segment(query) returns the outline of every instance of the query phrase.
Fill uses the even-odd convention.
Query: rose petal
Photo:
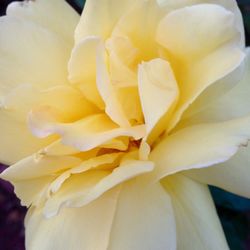
[[[139,66],[138,78],[139,78],[139,92],[141,100],[145,121],[149,143],[151,143],[166,129],[166,125],[173,111],[178,100],[179,93],[178,86],[175,79],[173,72],[169,63],[161,59],[155,59],[149,62],[144,63]]]
[[[207,167],[216,164],[226,161],[236,153],[241,145],[245,145],[250,137],[250,117],[249,116],[221,123],[214,123],[202,124],[185,128],[169,136],[166,136],[152,151],[150,158],[156,165],[154,178],[158,180],[168,175],[184,170]]]
[[[53,32],[58,34],[68,41],[68,42],[73,43],[74,31],[76,26],[79,21],[79,16],[76,11],[73,10],[70,5],[68,5],[66,1],[56,0],[51,1],[49,0],[35,0],[37,1],[14,2],[8,5],[7,11],[7,15],[13,17],[19,18],[28,21],[34,22]],[[67,16],[67,18],[64,17]]]
[[[59,215],[49,219],[45,219],[40,209],[31,208],[29,211],[25,221],[26,233],[26,248],[32,250],[55,250],[70,249],[74,250],[81,249],[106,249],[109,243],[110,233],[115,212],[116,209],[117,197],[119,189],[113,190],[107,193],[95,201],[88,205],[80,208],[63,209]]]
[[[250,184],[249,180],[250,160],[250,148],[249,146],[246,148],[240,148],[238,152],[232,158],[227,161],[208,168],[186,171],[182,173],[198,181],[206,184],[213,185],[219,187],[228,191],[245,197],[250,198]]]
[[[140,181],[139,176],[136,180],[132,180],[122,185],[121,192],[120,191],[115,217],[113,223],[112,230],[110,235],[109,250],[118,250],[116,249],[129,250],[133,249],[140,250],[151,249],[160,250],[165,249],[172,250],[176,249],[176,239],[174,215],[172,210],[171,201],[168,196],[159,183],[152,185],[148,185]]]
[[[207,186],[195,182],[190,179],[180,175],[175,175],[170,177],[165,178],[162,182],[172,201],[176,220],[177,234],[177,248],[181,250],[206,249],[214,249],[229,250],[228,246],[212,199]]]

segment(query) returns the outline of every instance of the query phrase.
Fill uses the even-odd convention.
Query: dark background
[[[250,250],[250,200],[237,196],[214,187],[210,187],[211,192],[215,202],[217,211],[221,221],[231,250]],[[0,250],[24,250],[24,231],[23,222],[26,211],[26,208],[20,206],[20,202],[15,195],[12,186],[7,182],[0,180]],[[238,0],[238,3],[243,15],[246,34],[246,45],[250,47],[250,0]],[[84,0],[67,0],[77,12],[80,13],[84,4]],[[4,15],[7,6],[12,0],[0,0],[0,15]],[[0,165],[0,172],[4,170],[6,166]]]

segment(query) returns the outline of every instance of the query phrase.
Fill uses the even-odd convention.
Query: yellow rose
[[[88,0],[80,18],[63,0],[38,0],[10,4],[6,16],[0,18],[0,92],[1,96],[0,125],[0,161],[11,166],[0,177],[12,183],[23,204],[30,208],[26,217],[26,249],[31,250],[119,250],[228,249],[207,185],[211,184],[250,198],[249,161],[249,147],[244,147],[250,137],[249,97],[250,89],[249,80],[250,64],[248,55],[245,72],[243,67],[245,54],[243,26],[240,12],[234,0],[211,0]]]

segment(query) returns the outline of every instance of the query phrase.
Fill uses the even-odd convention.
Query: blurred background
[[[237,196],[214,187],[210,187],[211,192],[224,230],[231,250],[250,250],[250,200]],[[15,195],[12,186],[7,182],[0,180],[0,250],[24,250],[24,229],[23,222],[26,211],[26,208],[21,206],[19,201]],[[238,0],[238,3],[243,15],[246,34],[246,42],[247,46],[250,46],[250,0]],[[85,0],[66,0],[78,13],[81,13]],[[7,6],[12,0],[0,0],[0,15],[4,15]],[[0,172],[4,170],[7,166],[0,165]]]

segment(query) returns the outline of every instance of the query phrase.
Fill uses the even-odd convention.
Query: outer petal
[[[249,176],[250,166],[250,148],[249,146],[246,148],[242,148],[238,151],[236,155],[229,160],[223,163],[207,168],[187,171],[183,172],[183,174],[188,176],[198,181],[206,184],[213,185],[219,187],[228,191],[245,197],[250,198],[250,180]]]
[[[45,156],[38,153],[28,157],[18,162],[5,170],[0,176],[4,179],[10,181],[24,181],[28,179],[33,179],[41,177],[48,175],[55,175],[57,172],[62,171],[75,166],[80,165],[81,159],[76,157],[70,156]]]
[[[135,180],[130,181],[122,185],[121,193],[120,193],[115,216],[112,228],[108,250],[115,250],[119,249],[126,250],[164,250],[162,249],[172,250],[176,249],[175,222],[170,199],[159,183],[152,185],[145,185],[139,177]]]
[[[207,186],[199,184],[188,178],[179,175],[175,175],[170,177],[165,178],[162,183],[169,194],[170,194],[173,205],[176,220],[177,232],[177,250],[198,250],[202,249],[211,250],[224,250],[229,249],[222,229],[210,194]]]
[[[43,27],[31,22],[9,16],[0,18],[0,51],[1,55],[0,62],[0,73],[1,77],[0,96],[5,94],[20,84],[28,83],[41,88],[51,87],[60,84],[68,84],[67,77],[67,64],[70,54],[71,46],[64,41],[58,34],[54,33]]]
[[[226,161],[236,153],[240,145],[245,145],[250,137],[250,117],[249,116],[225,122],[204,124],[188,127],[177,132],[169,136],[166,136],[153,150],[151,154],[150,159],[155,162],[156,166],[155,171],[155,178],[159,179],[165,176],[184,170],[206,167]]]
[[[245,64],[245,71],[243,79],[232,89],[228,92],[219,98],[214,99],[210,98],[209,103],[206,103],[206,106],[199,110],[196,107],[200,105],[200,101],[204,103],[204,100],[197,100],[187,111],[184,115],[183,120],[180,125],[181,127],[197,123],[210,122],[220,121],[227,120],[246,115],[250,112],[250,100],[249,96],[250,90],[250,50],[247,48],[247,54]],[[217,94],[213,92],[210,97]]]
[[[169,121],[169,117],[172,113],[178,100],[179,93],[177,84],[174,75],[170,66],[168,62],[161,59],[156,59],[147,63],[143,63],[139,68],[139,92],[141,100],[144,115],[148,138],[149,142],[151,142],[161,134],[165,129],[165,124]]]
[[[208,4],[200,4],[175,10],[166,15],[160,22],[157,32],[157,41],[179,59],[187,61],[192,61],[208,54],[220,46],[233,40],[239,36],[238,32],[234,24],[234,17],[233,13],[218,5]],[[207,39],[208,35],[210,39]]]
[[[37,24],[17,18],[7,16],[0,18],[0,73],[1,77],[0,94],[1,99],[11,92],[15,88],[23,83],[33,85],[40,89],[49,87],[60,84],[67,84],[67,63],[70,53],[70,47],[58,34],[51,32],[45,28]],[[51,139],[47,140],[36,140],[27,129],[25,123],[26,116],[22,116],[22,121],[19,120],[21,114],[16,110],[6,110],[1,101],[1,108],[0,115],[1,119],[0,132],[1,142],[0,158],[1,162],[11,164],[32,153],[51,142]],[[51,55],[49,61],[47,55]],[[22,144],[24,140],[26,143]]]
[[[14,89],[1,100],[2,111],[0,109],[0,115],[1,125],[0,136],[3,143],[1,144],[0,157],[1,162],[11,164],[37,151],[50,143],[56,139],[54,135],[44,139],[35,138],[28,129],[27,124],[27,116],[29,111],[34,107],[41,105],[46,105],[46,108],[52,110],[55,114],[60,116],[65,121],[73,121],[92,113],[96,110],[88,101],[86,101],[80,92],[69,86],[63,85],[47,89],[43,91],[39,91],[39,88],[29,85],[21,85]]]
[[[25,224],[26,230],[26,248],[29,250],[64,250],[95,249],[107,249],[109,242],[110,233],[115,212],[117,200],[118,190],[116,189],[109,192],[97,200],[86,206],[78,208],[63,209],[58,216],[48,219],[44,218],[41,211],[34,208],[30,209],[26,218]]]
[[[56,177],[58,171],[63,171],[68,168],[73,167],[81,163],[81,161],[79,158],[67,156],[61,156],[57,157],[53,156],[45,156],[38,154],[31,156],[26,158],[18,162],[5,170],[0,176],[2,178],[9,181],[13,184],[15,188],[15,192],[21,200],[22,204],[26,206],[34,205],[38,205],[47,198],[48,194],[48,189],[50,184]]]
[[[238,6],[237,2],[234,0],[158,0],[161,6],[165,6],[169,11],[173,10],[197,4],[202,4],[206,3],[210,4],[214,4],[222,6],[228,10],[234,13],[235,17],[235,24],[240,32],[241,34],[241,47],[244,48],[245,46],[245,39],[243,22],[241,13]]]
[[[4,110],[6,111],[0,110],[0,136],[1,140],[0,147],[0,162],[7,165],[11,165],[25,157],[36,152],[37,151],[42,148],[54,141],[56,137],[50,137],[43,139],[39,139],[34,136],[28,129],[26,124],[18,119],[17,120],[16,114],[11,109],[10,111]]]
[[[105,39],[109,36],[114,26],[119,19],[124,13],[128,9],[134,4],[134,0],[126,0],[118,2],[117,0],[87,0],[79,23],[76,29],[75,35],[75,39],[76,43],[88,36],[92,35],[99,36]]]
[[[7,16],[15,17],[36,23],[51,31],[55,32],[70,43],[73,43],[74,31],[77,24],[79,20],[79,15],[68,5],[66,1],[58,0],[38,0],[34,1],[16,2],[10,4],[7,9]]]

